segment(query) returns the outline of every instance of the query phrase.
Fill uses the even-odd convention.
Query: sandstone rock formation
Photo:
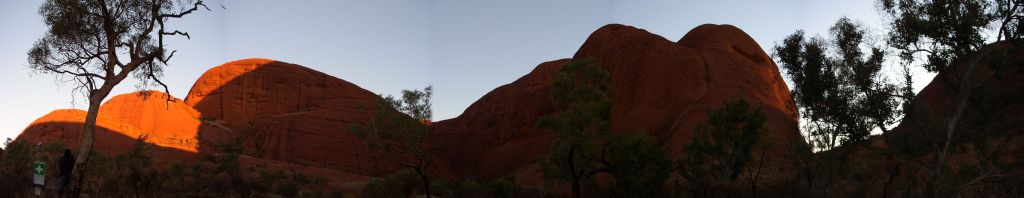
[[[546,153],[555,136],[549,131],[542,131],[534,126],[540,117],[554,112],[554,108],[550,100],[549,91],[553,75],[559,67],[571,61],[564,59],[540,64],[530,73],[509,84],[499,87],[487,94],[467,108],[465,112],[456,118],[435,122],[431,126],[434,137],[430,139],[435,151],[455,170],[459,170],[458,175],[492,178],[502,177],[518,169],[534,164],[541,154]]]
[[[768,118],[762,139],[770,142],[767,176],[790,174],[791,149],[803,143],[797,127],[797,111],[775,64],[748,35],[734,27],[726,25],[703,25],[694,29],[676,43],[640,29],[615,24],[602,27],[591,35],[572,58],[542,63],[530,73],[509,84],[495,89],[473,104],[460,117],[432,123],[430,136],[425,147],[434,153],[431,173],[442,176],[491,179],[518,174],[522,181],[537,181],[540,177],[536,164],[539,157],[547,152],[554,137],[552,133],[535,127],[538,118],[556,112],[550,101],[549,92],[552,76],[561,66],[575,59],[595,59],[611,73],[612,130],[617,133],[645,132],[663,141],[663,148],[678,156],[684,143],[688,143],[697,123],[705,121],[707,112],[734,100],[744,99],[762,110]],[[123,95],[112,98],[102,109],[100,126],[114,136],[149,135],[152,143],[190,153],[208,154],[216,152],[215,145],[242,140],[246,154],[257,158],[249,161],[277,161],[295,165],[311,165],[347,172],[345,178],[366,178],[352,175],[382,175],[406,168],[399,163],[411,156],[368,152],[364,143],[346,129],[354,123],[367,123],[377,111],[377,95],[348,82],[302,66],[265,59],[246,59],[226,63],[209,70],[198,79],[183,102],[178,100],[165,104],[164,100]],[[85,113],[74,110],[60,110],[33,123],[19,139],[34,140],[75,139],[53,128],[71,128]],[[98,150],[125,148],[121,143],[97,143]],[[99,141],[123,141],[101,137]]]
[[[119,95],[112,98],[102,105],[97,121],[97,127],[95,148],[100,152],[113,155],[130,150],[136,143],[137,138],[143,137],[147,143],[154,145],[156,155],[163,159],[172,160],[194,160],[199,159],[198,152],[200,148],[199,135],[198,131],[202,128],[206,127],[199,122],[196,112],[177,99],[166,100],[167,95],[161,92],[150,91]],[[56,110],[36,120],[20,134],[17,141],[38,142],[63,142],[67,148],[76,149],[80,143],[84,128],[84,122],[87,112],[80,110]]]
[[[378,175],[404,169],[400,163],[408,155],[386,155],[368,152],[363,142],[347,130],[351,124],[366,123],[376,114],[378,96],[351,83],[302,66],[265,59],[246,59],[226,63],[211,69],[198,79],[185,101],[174,99],[166,101],[167,94],[156,92],[141,92],[114,96],[101,107],[99,124],[101,131],[97,133],[97,151],[113,154],[129,150],[138,136],[146,136],[149,143],[190,154],[188,159],[217,154],[219,145],[242,141],[246,155],[297,164],[314,165],[365,175]],[[80,110],[59,110],[41,118],[29,126],[17,139],[31,142],[61,140],[71,148],[79,143],[85,112]],[[181,159],[187,158],[157,155],[158,158]]]
[[[792,148],[804,143],[798,131],[797,110],[777,67],[755,42],[741,30],[727,25],[702,25],[692,30],[678,42],[673,42],[640,29],[615,24],[604,26],[593,33],[576,53],[573,59],[595,59],[611,73],[611,119],[613,133],[625,133],[643,131],[666,143],[663,148],[680,156],[682,145],[689,142],[697,123],[706,121],[708,111],[723,106],[728,102],[744,99],[762,110],[768,118],[766,125],[768,133],[762,134],[762,140],[772,142],[767,161],[776,177],[796,171],[786,165],[793,159]],[[432,127],[439,136],[436,149],[449,162],[458,175],[493,179],[511,174],[535,178],[526,180],[536,181],[539,175],[535,164],[539,156],[546,154],[553,137],[551,133],[534,127],[538,117],[556,112],[548,97],[553,73],[570,59],[543,63],[529,74],[507,85],[497,88],[472,105],[459,117],[434,123]]]
[[[369,122],[376,114],[378,96],[349,82],[302,66],[266,59],[245,59],[226,63],[208,70],[194,84],[185,102],[201,113],[202,119],[224,126],[236,137],[242,137],[245,141],[246,150],[258,157],[292,163],[318,165],[366,175],[378,175],[405,169],[399,162],[409,156],[381,155],[368,152],[364,143],[348,130],[350,125]]]

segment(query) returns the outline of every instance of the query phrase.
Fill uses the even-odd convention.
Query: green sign
[[[35,161],[34,165],[33,166],[34,174],[37,175],[45,175],[45,162],[39,161]]]
[[[39,185],[44,185],[45,175],[45,168],[46,170],[45,162],[41,161],[35,161],[33,165],[33,171],[34,175],[33,176],[33,183]]]

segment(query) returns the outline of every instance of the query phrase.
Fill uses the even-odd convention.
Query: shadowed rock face
[[[405,168],[399,162],[411,159],[406,155],[384,155],[368,152],[364,144],[347,130],[351,124],[368,122],[377,111],[377,95],[348,82],[302,66],[265,59],[245,59],[226,63],[210,69],[198,79],[183,102],[176,100],[166,105],[162,98],[148,100],[124,95],[112,98],[101,110],[101,126],[128,136],[143,134],[163,138],[177,138],[183,143],[151,141],[156,144],[204,154],[217,152],[212,146],[242,138],[247,155],[290,163],[315,165],[362,175],[381,175]],[[761,138],[774,143],[769,150],[767,173],[787,174],[791,148],[803,142],[797,129],[797,114],[788,90],[773,62],[750,37],[737,28],[726,25],[704,25],[697,27],[676,43],[639,29],[614,23],[596,30],[579,49],[572,59],[594,59],[611,72],[612,129],[617,133],[645,132],[662,141],[664,149],[681,156],[681,145],[688,143],[697,122],[705,122],[707,110],[719,108],[728,102],[745,99],[766,114],[768,131]],[[541,63],[533,71],[513,82],[495,89],[473,104],[459,117],[431,124],[432,134],[424,146],[433,151],[431,170],[435,175],[489,178],[518,175],[521,181],[535,181],[541,179],[536,165],[539,157],[546,154],[554,137],[552,132],[534,127],[538,118],[556,112],[550,101],[549,92],[554,73],[572,58]],[[57,132],[37,128],[45,125],[32,124],[23,137],[52,136]],[[78,118],[61,118],[72,123]],[[57,119],[45,116],[39,120]]]
[[[369,122],[377,112],[377,95],[344,80],[298,65],[265,59],[245,59],[226,63],[210,69],[197,80],[185,101],[199,112],[204,120],[221,124],[238,136],[244,137],[246,150],[254,152],[257,157],[294,163],[320,165],[354,173],[373,175],[392,172],[405,168],[398,162],[409,159],[406,155],[370,155],[364,143],[348,130],[350,125]]]
[[[555,136],[550,132],[538,129],[534,125],[540,117],[554,112],[554,107],[550,100],[549,91],[553,76],[560,66],[571,61],[567,59],[541,63],[530,73],[509,84],[499,87],[487,94],[467,108],[465,112],[455,118],[433,123],[430,128],[434,134],[429,141],[437,154],[455,170],[460,175],[491,178],[504,176],[515,170],[534,164],[540,156],[547,152]]]
[[[241,140],[246,155],[297,164],[314,165],[365,175],[379,175],[405,169],[399,162],[410,161],[408,154],[388,155],[368,152],[364,143],[348,130],[349,125],[368,122],[377,112],[377,95],[348,82],[302,66],[265,59],[244,59],[223,64],[209,70],[197,80],[185,101],[173,98],[169,102],[165,93],[150,91],[146,97],[140,92],[115,96],[101,106],[97,136],[97,150],[111,155],[129,150],[138,136],[146,136],[148,143],[188,153],[193,161],[199,156],[217,154],[219,145]],[[85,114],[82,110],[58,110],[37,120],[18,137],[19,141],[63,141],[72,149],[80,143]],[[186,159],[174,156],[163,156],[158,154],[154,157],[166,159]]]
[[[612,130],[617,133],[645,132],[664,142],[663,147],[675,155],[682,155],[682,145],[689,142],[697,123],[707,121],[707,111],[721,107],[730,102],[743,99],[760,108],[768,118],[766,122],[767,133],[762,134],[762,140],[772,142],[766,163],[772,175],[765,178],[779,177],[792,172],[792,148],[804,143],[798,131],[797,110],[776,65],[746,33],[730,25],[703,25],[693,29],[678,42],[672,42],[643,30],[612,23],[593,32],[572,59],[594,59],[612,74],[610,87]],[[553,139],[551,132],[536,128],[534,124],[538,117],[556,112],[548,97],[552,76],[558,68],[572,60],[559,60],[541,64],[532,72],[514,82],[495,89],[472,105],[459,117],[434,123],[432,127],[440,136],[436,140],[437,150],[458,174],[471,177],[494,178],[516,173],[521,179],[537,181],[540,175],[535,165],[539,156],[544,155]]]
[[[142,136],[146,137],[145,142],[151,146],[153,159],[162,162],[182,160],[187,162],[194,161],[201,161],[206,157],[218,154],[218,145],[232,142],[244,132],[254,135],[273,134],[268,132],[249,132],[226,127],[218,120],[214,118],[200,119],[200,113],[177,98],[168,99],[165,93],[154,91],[147,91],[145,96],[139,92],[119,95],[112,98],[102,105],[98,118],[94,151],[110,156],[128,152],[136,145],[136,138]],[[19,135],[16,141],[33,144],[38,143],[63,142],[66,148],[76,151],[81,142],[84,129],[84,122],[87,112],[75,109],[68,109],[54,111],[36,120]],[[273,157],[251,156],[243,155],[240,159],[242,169],[264,168],[274,170],[297,171],[307,175],[314,175],[329,178],[331,186],[342,186],[342,182],[366,180],[370,177],[355,172],[339,171],[339,167],[319,166],[307,166],[294,161],[279,160]],[[294,152],[269,149],[264,149],[270,152]],[[259,137],[255,139],[267,141],[268,137]],[[159,163],[154,166],[163,167],[167,164]],[[308,141],[296,137],[294,141]],[[253,148],[245,148],[249,151],[257,151]],[[256,171],[247,174],[258,174]],[[349,133],[339,133],[344,136]]]
[[[906,133],[916,136],[926,135],[931,136],[944,135],[948,118],[958,105],[956,97],[960,90],[960,76],[965,76],[972,89],[968,104],[961,116],[961,121],[958,133],[972,133],[966,138],[1010,135],[1024,133],[1024,116],[1020,116],[1024,109],[1024,67],[1015,61],[1021,61],[1024,56],[1024,49],[1010,42],[1000,42],[986,47],[973,57],[955,61],[952,65],[952,70],[940,73],[923,89],[915,97],[913,110],[901,124],[893,129],[893,133]],[[970,74],[964,75],[969,70],[969,64],[977,64]]]
[[[1002,183],[1002,187],[983,182],[957,190],[965,196],[978,195],[1001,197],[1014,197],[1004,189],[1019,190],[1020,176],[1024,174],[1024,123],[1024,83],[1024,65],[1021,65],[1024,49],[1010,42],[1005,41],[988,45],[975,55],[952,62],[952,69],[938,73],[931,82],[914,97],[912,109],[897,127],[887,133],[869,138],[870,146],[844,146],[818,155],[826,154],[845,155],[847,164],[856,167],[856,171],[846,174],[858,177],[841,177],[836,193],[859,192],[879,198],[885,193],[898,196],[904,188],[919,189],[923,195],[929,167],[934,163],[936,149],[943,147],[950,116],[955,111],[961,87],[961,78],[972,87],[967,106],[961,115],[955,131],[948,155],[943,179],[966,183],[982,175],[982,171],[975,171],[971,168],[986,170],[990,167],[980,166],[979,161],[992,160],[1004,166],[994,169],[998,175],[1004,175],[1010,183]],[[871,181],[888,181],[888,187],[870,186]],[[980,153],[978,144],[987,147],[987,153]],[[971,64],[976,64],[972,72],[967,73]],[[990,154],[992,159],[984,159]]]
[[[375,94],[348,82],[302,66],[265,59],[245,59],[226,63],[208,70],[196,81],[185,100],[186,104],[192,106],[206,118],[214,118],[225,121],[227,125],[238,125],[234,127],[252,128],[258,122],[281,116],[306,113],[328,109],[339,109],[353,111],[362,108],[375,107],[377,98]],[[353,113],[337,115],[341,117],[351,119],[373,115],[368,113]]]
[[[795,148],[805,148],[798,130],[798,114],[791,96],[775,64],[746,33],[730,25],[700,25],[675,43],[643,30],[613,23],[600,28],[591,35],[572,58],[542,63],[527,75],[493,90],[474,103],[458,117],[430,124],[431,133],[424,147],[432,152],[431,175],[492,179],[512,175],[517,176],[519,184],[540,185],[543,177],[537,165],[539,157],[546,154],[555,137],[551,131],[538,129],[535,124],[540,117],[557,112],[549,98],[553,76],[561,66],[575,60],[594,59],[611,73],[611,124],[614,133],[645,132],[661,141],[662,147],[676,156],[683,156],[682,145],[690,142],[697,123],[706,121],[708,112],[740,99],[746,100],[765,114],[767,132],[761,135],[761,141],[770,142],[767,155],[760,186],[765,189],[786,188],[795,170]],[[378,96],[351,83],[302,66],[265,59],[244,59],[223,64],[209,70],[198,79],[184,101],[153,91],[115,96],[102,105],[97,123],[96,150],[109,155],[129,151],[139,136],[147,136],[146,143],[154,145],[154,157],[159,160],[198,160],[203,156],[217,153],[217,145],[243,139],[245,153],[241,160],[243,166],[257,166],[281,170],[296,170],[332,178],[332,183],[358,181],[404,169],[400,162],[412,160],[409,155],[368,152],[364,143],[346,129],[353,124],[369,122],[376,113]],[[928,153],[921,159],[895,159],[889,149],[897,144],[929,147],[916,141],[941,133],[958,87],[954,73],[941,73],[916,96],[912,114],[889,134],[872,137],[871,144],[843,147],[816,155],[835,153],[849,156],[848,163],[859,167],[849,174],[864,181],[837,180],[837,194],[866,188],[869,195],[880,195],[884,192],[873,181],[887,181],[892,187],[918,183],[924,170],[914,169],[916,160],[928,161]],[[1010,57],[1024,57],[1024,51],[1007,41],[989,46],[980,56],[956,62],[954,71],[965,71],[965,61],[980,62],[977,72],[967,78],[981,97],[972,98],[972,106],[964,114],[966,135],[954,137],[961,141],[1004,141],[999,160],[1018,163],[1024,149],[1024,115],[1024,71],[1019,64],[994,73],[991,63]],[[81,110],[56,110],[31,123],[16,140],[31,143],[60,141],[75,149],[80,144],[86,112]],[[951,166],[974,161],[979,156],[968,149],[954,149],[949,158]],[[895,139],[894,135],[906,135],[909,139]],[[1020,167],[1010,173],[1021,174]]]

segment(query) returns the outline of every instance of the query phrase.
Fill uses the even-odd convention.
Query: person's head
[[[69,149],[65,149],[64,154],[62,155],[67,156],[71,156],[71,150]]]

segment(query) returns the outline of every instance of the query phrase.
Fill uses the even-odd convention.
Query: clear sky
[[[541,62],[571,57],[591,32],[607,23],[619,23],[639,27],[675,42],[692,28],[704,23],[733,24],[750,34],[766,51],[785,36],[798,29],[804,29],[810,34],[823,33],[840,16],[849,16],[879,30],[881,24],[873,1],[792,0],[760,1],[721,0],[717,1],[599,0],[531,0],[509,1],[483,0],[394,0],[282,1],[260,0],[231,1],[207,0],[212,11],[197,12],[173,24],[192,34],[192,40],[173,39],[168,47],[179,51],[169,65],[164,80],[175,97],[184,98],[193,83],[206,69],[232,60],[255,57],[269,58],[306,66],[352,82],[375,93],[396,94],[403,89],[420,89],[429,84],[434,86],[434,120],[448,119],[458,115],[473,102],[491,90],[525,75]],[[37,10],[42,1],[24,0],[0,0],[0,92],[4,96],[0,98],[0,138],[13,138],[35,119],[55,109],[70,108],[85,109],[84,97],[72,101],[70,84],[62,84],[52,76],[35,74],[27,68],[26,51],[46,31]],[[122,82],[112,95],[136,91],[137,80]],[[915,83],[918,90],[932,78],[919,71]]]

